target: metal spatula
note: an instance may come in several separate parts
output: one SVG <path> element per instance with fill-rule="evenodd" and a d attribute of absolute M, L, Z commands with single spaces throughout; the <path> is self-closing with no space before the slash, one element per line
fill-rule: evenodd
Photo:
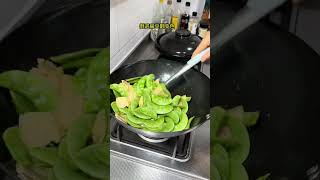
<path fill-rule="evenodd" d="M 183 68 L 181 69 L 174 75 L 168 79 L 165 83 L 167 86 L 172 83 L 177 79 L 183 74 L 194 66 L 200 62 L 202 57 L 208 52 L 210 52 L 210 47 L 208 47 L 208 48 L 204 50 L 200 53 L 187 62 L 185 66 L 181 67 Z"/>

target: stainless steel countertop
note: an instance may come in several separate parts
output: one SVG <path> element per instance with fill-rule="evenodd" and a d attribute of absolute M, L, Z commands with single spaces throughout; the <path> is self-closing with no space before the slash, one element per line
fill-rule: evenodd
<path fill-rule="evenodd" d="M 138 148 L 130 145 L 111 140 L 110 145 L 110 160 L 111 164 L 110 169 L 110 175 L 111 179 L 120 180 L 172 180 L 186 180 L 190 179 L 194 180 L 199 179 L 210 179 L 210 122 L 208 121 L 193 132 L 192 140 L 191 155 L 190 159 L 186 162 L 181 162 L 168 158 L 147 150 Z M 154 44 L 149 38 L 146 38 L 128 58 L 122 65 L 129 64 L 142 60 L 155 59 L 159 57 L 159 52 L 155 49 Z M 207 76 L 210 77 L 210 68 L 209 64 L 204 64 L 202 69 Z"/>
<path fill-rule="evenodd" d="M 135 148 L 131 146 L 111 141 L 110 145 L 111 153 L 111 165 L 110 172 L 111 178 L 119 180 L 126 179 L 138 180 L 145 179 L 151 180 L 162 179 L 210 179 L 210 120 L 194 131 L 192 144 L 193 143 L 191 151 L 191 158 L 186 162 L 178 162 L 146 150 Z"/>

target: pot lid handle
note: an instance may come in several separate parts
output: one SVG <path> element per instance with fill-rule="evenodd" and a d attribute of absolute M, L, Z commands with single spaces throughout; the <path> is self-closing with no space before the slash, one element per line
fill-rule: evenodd
<path fill-rule="evenodd" d="M 191 32 L 187 30 L 177 30 L 175 33 L 176 36 L 180 38 L 190 37 L 191 36 Z"/>

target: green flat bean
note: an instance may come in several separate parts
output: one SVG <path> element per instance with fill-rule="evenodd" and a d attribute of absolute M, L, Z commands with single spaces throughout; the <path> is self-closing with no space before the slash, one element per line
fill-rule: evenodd
<path fill-rule="evenodd" d="M 102 150 L 106 151 L 107 149 L 106 145 L 100 144 L 94 144 L 81 149 L 80 151 L 76 156 L 75 161 L 76 165 L 84 172 L 95 178 L 102 179 L 106 179 L 108 175 L 107 166 L 107 162 L 103 162 L 100 160 L 105 160 L 106 158 L 102 156 L 103 157 L 99 157 L 95 154 L 97 154 L 99 150 L 101 152 Z"/>
<path fill-rule="evenodd" d="M 141 77 L 137 83 L 137 85 L 138 91 L 144 89 L 146 83 L 146 79 L 147 78 L 143 77 L 142 78 Z"/>
<path fill-rule="evenodd" d="M 247 158 L 249 154 L 250 146 L 249 136 L 245 126 L 239 121 L 235 119 L 228 119 L 227 121 L 227 125 L 230 129 L 232 136 L 232 137 L 236 137 L 241 143 L 237 147 L 229 149 L 229 154 L 232 159 L 239 162 L 239 163 L 243 163 L 246 158 Z"/>
<path fill-rule="evenodd" d="M 50 169 L 48 172 L 48 180 L 57 180 L 57 179 L 54 173 L 53 169 Z"/>
<path fill-rule="evenodd" d="M 216 168 L 214 177 L 219 178 L 222 180 L 248 180 L 249 178 L 245 168 L 244 169 L 243 163 L 248 156 L 250 149 L 250 145 L 248 132 L 245 126 L 249 127 L 255 124 L 257 121 L 259 114 L 258 112 L 244 112 L 244 108 L 241 106 L 237 106 L 237 107 L 227 110 L 220 107 L 214 107 L 210 112 L 213 118 L 211 122 L 211 145 L 211 165 L 215 166 Z M 264 178 L 262 175 L 262 179 Z"/>
<path fill-rule="evenodd" d="M 118 107 L 117 106 L 115 101 L 111 103 L 112 110 L 116 113 L 120 112 Z"/>
<path fill-rule="evenodd" d="M 152 118 L 144 113 L 143 112 L 143 111 L 142 107 L 138 107 L 140 108 L 137 108 L 132 111 L 135 116 L 142 119 L 150 119 Z"/>
<path fill-rule="evenodd" d="M 230 173 L 229 180 L 249 180 L 249 178 L 245 168 L 244 167 L 244 166 L 236 161 L 233 161 L 231 158 L 230 161 Z"/>
<path fill-rule="evenodd" d="M 180 122 L 177 124 L 176 125 L 173 131 L 180 131 L 184 130 L 188 123 L 188 118 L 186 114 L 184 113 L 182 113 L 180 118 Z"/>
<path fill-rule="evenodd" d="M 66 53 L 61 55 L 50 57 L 50 59 L 54 62 L 58 63 L 59 64 L 64 64 L 70 61 L 79 59 L 90 56 L 94 56 L 99 52 L 101 51 L 101 48 L 89 48 L 91 49 L 87 49 L 74 52 L 70 53 Z"/>
<path fill-rule="evenodd" d="M 162 128 L 162 126 L 164 122 L 164 117 L 162 116 L 161 115 L 158 119 L 154 120 L 144 120 L 143 122 L 144 126 L 150 129 L 153 129 Z"/>
<path fill-rule="evenodd" d="M 23 114 L 29 112 L 34 112 L 36 111 L 36 107 L 34 105 L 31 100 L 30 100 L 24 96 L 20 94 L 13 91 L 10 91 L 10 96 L 11 94 L 12 101 L 15 106 L 15 108 L 18 114 Z"/>
<path fill-rule="evenodd" d="M 118 111 L 124 114 L 128 114 L 129 112 L 129 108 L 117 108 L 120 110 Z"/>
<path fill-rule="evenodd" d="M 128 91 L 124 85 L 125 84 L 119 83 L 121 84 L 112 84 L 110 85 L 110 89 L 117 93 L 120 97 L 124 97 L 128 96 Z"/>
<path fill-rule="evenodd" d="M 173 131 L 175 125 L 173 119 L 172 119 L 169 117 L 165 117 L 165 122 L 162 129 L 161 128 L 161 132 L 169 132 Z"/>
<path fill-rule="evenodd" d="M 72 61 L 73 62 L 68 62 L 64 64 L 62 64 L 62 66 L 64 70 L 76 68 L 88 67 L 90 65 L 90 61 L 94 58 L 92 57 L 86 57 L 81 59 L 80 59 Z"/>
<path fill-rule="evenodd" d="M 181 98 L 183 99 L 187 102 L 191 101 L 191 97 L 189 97 L 185 95 L 184 94 Z"/>
<path fill-rule="evenodd" d="M 139 98 L 134 98 L 131 103 L 130 106 L 130 110 L 133 111 L 138 107 L 139 103 Z"/>
<path fill-rule="evenodd" d="M 141 77 L 142 76 L 139 77 L 135 77 L 124 80 L 131 84 L 133 84 L 137 82 L 138 82 L 138 81 Z"/>
<path fill-rule="evenodd" d="M 189 117 L 188 123 L 185 129 L 185 130 L 190 129 L 190 125 L 192 121 L 195 117 L 194 116 L 190 118 Z"/>
<path fill-rule="evenodd" d="M 153 119 L 157 119 L 157 113 L 150 108 L 148 107 L 141 107 L 137 108 L 139 109 L 141 113 L 147 116 L 152 118 Z"/>
<path fill-rule="evenodd" d="M 148 106 L 149 105 L 152 103 L 150 94 L 150 90 L 144 90 L 143 96 L 144 104 Z"/>
<path fill-rule="evenodd" d="M 139 125 L 143 125 L 144 123 L 145 122 L 141 119 L 135 116 L 131 113 L 128 113 L 127 115 L 128 121 L 129 121 L 135 124 Z"/>
<path fill-rule="evenodd" d="M 99 161 L 108 166 L 110 166 L 110 161 L 107 159 L 109 159 L 108 157 L 110 153 L 108 150 L 106 151 L 110 145 L 110 143 L 109 142 L 106 142 L 102 143 L 102 146 L 100 146 L 97 148 L 95 148 L 95 152 L 94 155 L 97 159 Z M 102 157 L 107 157 L 105 158 L 100 158 Z"/>
<path fill-rule="evenodd" d="M 96 116 L 92 114 L 85 114 L 75 121 L 69 129 L 66 139 L 68 147 L 68 152 L 72 159 L 73 161 L 74 159 L 76 154 L 86 145 L 87 141 L 91 136 L 91 131 L 93 127 Z"/>
<path fill-rule="evenodd" d="M 172 103 L 173 106 L 178 106 L 178 105 L 180 101 L 181 96 L 179 95 L 177 95 L 173 98 Z"/>
<path fill-rule="evenodd" d="M 20 164 L 27 166 L 31 165 L 32 162 L 31 157 L 28 151 L 28 149 L 23 142 L 20 137 L 19 127 L 11 127 L 7 129 L 6 129 L 4 133 L 3 134 L 3 139 L 12 157 Z"/>
<path fill-rule="evenodd" d="M 73 161 L 69 153 L 68 148 L 67 139 L 65 138 L 63 138 L 58 148 L 58 157 L 63 159 L 63 160 L 68 162 L 69 166 L 74 167 L 72 168 L 76 168 L 76 166 Z"/>
<path fill-rule="evenodd" d="M 152 94 L 151 96 L 152 102 L 153 102 L 158 105 L 164 105 L 162 106 L 167 105 L 168 105 L 172 103 L 172 99 L 170 98 L 163 97 Z"/>
<path fill-rule="evenodd" d="M 166 114 L 172 111 L 173 110 L 173 106 L 169 105 L 164 105 L 164 106 L 153 104 L 155 103 L 151 103 L 151 105 L 154 111 L 158 114 Z"/>
<path fill-rule="evenodd" d="M 178 113 L 179 117 L 181 116 L 182 112 L 181 108 L 179 107 L 175 107 L 174 110 Z"/>
<path fill-rule="evenodd" d="M 173 110 L 167 114 L 165 115 L 171 118 L 173 120 L 174 124 L 180 123 L 179 122 L 180 118 L 179 119 L 180 113 L 176 110 L 175 109 Z"/>
<path fill-rule="evenodd" d="M 85 101 L 85 111 L 88 113 L 96 113 L 100 110 L 105 108 L 105 98 L 103 98 L 103 93 L 107 91 L 106 85 L 105 84 L 107 81 L 107 76 L 106 71 L 109 67 L 109 49 L 105 48 L 98 53 L 90 63 L 89 67 L 88 68 L 87 76 L 86 87 L 84 95 Z"/>
<path fill-rule="evenodd" d="M 87 68 L 80 68 L 75 74 L 73 77 L 73 82 L 75 85 L 79 90 L 82 94 L 84 94 L 86 86 L 87 76 L 87 72 L 88 72 Z"/>
<path fill-rule="evenodd" d="M 42 147 L 38 148 L 31 148 L 29 151 L 30 155 L 35 158 L 39 160 L 52 166 L 53 166 L 55 162 L 58 157 L 58 149 L 55 147 Z"/>
<path fill-rule="evenodd" d="M 45 78 L 41 76 L 28 72 L 21 71 L 17 70 L 10 70 L 12 71 L 7 71 L 0 74 L 0 86 L 7 88 L 15 92 L 20 94 L 29 99 L 39 112 L 44 112 L 51 111 L 55 109 L 59 98 L 57 89 Z"/>
<path fill-rule="evenodd" d="M 149 88 L 153 88 L 154 86 L 154 78 L 155 78 L 154 74 L 150 74 L 146 76 L 146 87 Z"/>
<path fill-rule="evenodd" d="M 144 128 L 142 126 L 134 123 L 130 121 L 127 121 L 127 123 L 131 126 L 135 128 L 140 128 L 138 129 Z"/>
<path fill-rule="evenodd" d="M 89 177 L 84 173 L 82 172 L 77 169 L 74 168 L 68 164 L 69 163 L 61 158 L 58 158 L 54 166 L 53 167 L 54 174 L 57 180 L 91 180 L 93 179 Z"/>
<path fill-rule="evenodd" d="M 214 180 L 221 180 L 220 174 L 219 173 L 217 169 L 214 164 L 211 164 L 210 167 L 212 174 Z"/>
<path fill-rule="evenodd" d="M 186 99 L 181 98 L 179 104 L 177 105 L 181 108 L 182 112 L 183 113 L 187 113 L 188 109 L 188 104 L 186 100 Z"/>
<path fill-rule="evenodd" d="M 229 157 L 228 153 L 224 147 L 218 144 L 217 144 L 213 147 L 212 151 L 215 156 L 212 157 L 213 161 L 213 163 L 216 167 L 219 172 L 220 175 L 222 180 L 229 180 L 229 175 L 230 171 L 229 166 Z"/>
<path fill-rule="evenodd" d="M 164 83 L 160 83 L 160 86 L 163 90 L 165 94 L 165 97 L 170 97 L 171 99 L 171 94 L 167 88 L 166 87 Z"/>
<path fill-rule="evenodd" d="M 215 107 L 211 109 L 211 117 L 213 117 L 212 121 L 210 122 L 211 124 L 211 137 L 213 137 L 213 138 L 217 136 L 218 131 L 221 127 L 222 123 L 223 125 L 223 120 L 226 112 L 223 108 L 219 107 Z"/>

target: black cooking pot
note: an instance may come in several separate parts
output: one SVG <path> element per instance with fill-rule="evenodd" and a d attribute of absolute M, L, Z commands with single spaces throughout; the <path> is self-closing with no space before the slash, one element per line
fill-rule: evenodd
<path fill-rule="evenodd" d="M 190 31 L 186 30 L 178 30 L 176 31 L 163 34 L 158 37 L 155 43 L 156 48 L 158 49 L 161 55 L 160 56 L 164 57 L 167 59 L 174 60 L 182 62 L 186 62 L 191 59 L 192 54 L 197 47 L 200 43 L 202 39 L 198 36 L 190 33 Z"/>

